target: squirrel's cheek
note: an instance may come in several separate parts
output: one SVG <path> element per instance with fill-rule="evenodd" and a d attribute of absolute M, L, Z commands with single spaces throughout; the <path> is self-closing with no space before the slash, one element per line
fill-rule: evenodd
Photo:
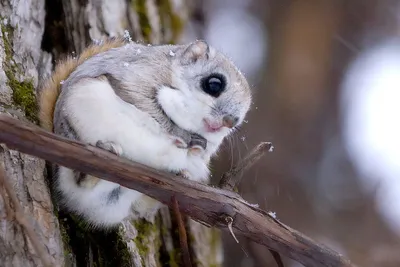
<path fill-rule="evenodd" d="M 188 97 L 183 94 L 179 90 L 164 86 L 159 89 L 157 96 L 157 100 L 160 106 L 167 116 L 175 123 L 181 128 L 194 131 L 196 130 L 196 126 L 193 122 L 197 120 L 192 116 L 196 113 L 192 107 L 191 102 Z"/>
<path fill-rule="evenodd" d="M 171 111 L 175 109 L 181 109 L 183 106 L 183 96 L 180 92 L 179 90 L 175 89 L 165 86 L 164 86 L 159 89 L 157 96 L 157 101 L 166 112 Z"/>

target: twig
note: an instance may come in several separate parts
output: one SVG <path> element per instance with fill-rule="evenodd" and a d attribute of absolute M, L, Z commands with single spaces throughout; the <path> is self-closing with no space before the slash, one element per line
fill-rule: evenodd
<path fill-rule="evenodd" d="M 228 190 L 233 190 L 235 186 L 239 183 L 241 178 L 240 174 L 244 172 L 254 165 L 257 161 L 261 159 L 264 154 L 268 151 L 271 151 L 273 148 L 272 143 L 268 142 L 262 142 L 256 147 L 241 161 L 231 170 L 223 174 L 219 184 L 220 188 Z"/>
<path fill-rule="evenodd" d="M 45 248 L 39 240 L 39 236 L 36 234 L 34 229 L 24 214 L 23 210 L 15 193 L 12 186 L 6 178 L 5 172 L 2 166 L 0 166 L 0 186 L 3 186 L 13 205 L 15 210 L 13 214 L 16 220 L 23 228 L 31 241 L 33 246 L 42 262 L 44 266 L 48 267 L 52 267 L 53 265 L 51 262 L 50 257 Z M 8 212 L 12 212 L 11 208 L 7 208 Z M 6 195 L 3 195 L 3 198 L 6 199 Z"/>
<path fill-rule="evenodd" d="M 222 189 L 233 190 L 236 185 L 240 182 L 241 176 L 238 174 L 242 174 L 262 158 L 263 154 L 264 156 L 267 151 L 272 151 L 273 149 L 272 143 L 268 142 L 263 142 L 256 147 L 241 161 L 231 170 L 223 174 L 219 185 Z M 281 257 L 279 253 L 273 250 L 269 249 L 269 250 L 273 257 L 279 267 L 284 267 Z M 232 220 L 228 226 L 229 229 L 236 242 L 239 243 L 238 239 L 237 239 L 232 230 L 233 218 L 229 217 Z"/>
<path fill-rule="evenodd" d="M 5 115 L 0 115 L 0 142 L 6 143 L 9 148 L 33 155 L 60 165 L 107 180 L 138 191 L 171 206 L 171 198 L 174 194 L 180 201 L 179 207 L 180 211 L 196 220 L 202 221 L 212 226 L 226 229 L 226 223 L 220 219 L 223 214 L 230 216 L 234 219 L 233 227 L 236 234 L 242 235 L 253 241 L 266 246 L 308 267 L 349 267 L 354 266 L 351 262 L 329 248 L 319 245 L 314 241 L 289 227 L 285 227 L 273 220 L 265 211 L 251 206 L 235 193 L 177 177 L 169 173 L 159 171 L 117 156 L 111 153 L 95 147 L 66 139 L 48 132 L 34 125 L 29 125 Z"/>
<path fill-rule="evenodd" d="M 233 231 L 233 218 L 229 216 L 224 215 L 223 218 L 224 219 L 226 223 L 230 233 L 236 242 L 237 243 L 239 244 L 239 241 L 235 235 Z"/>
<path fill-rule="evenodd" d="M 187 236 L 185 226 L 179 209 L 179 205 L 177 200 L 175 196 L 172 196 L 172 208 L 175 214 L 176 219 L 178 224 L 178 228 L 180 243 L 181 248 L 182 252 L 182 256 L 184 264 L 185 267 L 190 267 L 192 266 L 190 258 L 190 254 L 187 240 Z"/>

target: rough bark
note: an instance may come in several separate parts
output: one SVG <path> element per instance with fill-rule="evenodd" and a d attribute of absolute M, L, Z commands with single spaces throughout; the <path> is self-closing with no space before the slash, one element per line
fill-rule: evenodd
<path fill-rule="evenodd" d="M 74 0 L 70 1 L 52 0 L 0 0 L 0 113 L 12 113 L 19 118 L 37 122 L 35 98 L 39 82 L 50 73 L 54 62 L 67 54 L 79 53 L 89 42 L 109 36 L 121 36 L 128 30 L 133 40 L 155 43 L 167 43 L 178 42 L 184 24 L 188 17 L 188 10 L 184 0 L 175 1 L 139 0 Z M 11 180 L 17 196 L 27 215 L 34 219 L 41 241 L 45 244 L 55 266 L 179 266 L 181 261 L 175 218 L 171 216 L 168 208 L 163 208 L 156 217 L 149 220 L 127 221 L 117 230 L 106 232 L 87 229 L 81 221 L 59 209 L 51 200 L 51 194 L 48 188 L 45 161 L 8 149 L 2 144 L 0 150 L 0 164 L 5 168 L 7 177 Z M 18 224 L 7 217 L 5 205 L 10 202 L 0 194 L 0 266 L 42 266 L 27 236 Z M 218 266 L 222 263 L 219 233 L 189 220 L 187 224 L 190 245 L 194 266 Z"/>
<path fill-rule="evenodd" d="M 42 54 L 41 45 L 41 40 L 44 28 L 44 0 L 33 1 L 1 0 L 0 6 L 0 113 L 25 114 L 28 119 L 36 121 L 35 113 L 36 109 L 34 89 L 38 83 L 38 69 L 49 69 L 49 65 L 43 65 L 47 56 Z M 8 177 L 12 177 L 12 184 L 18 198 L 26 214 L 38 222 L 35 226 L 41 242 L 45 245 L 54 263 L 59 266 L 63 264 L 63 245 L 61 241 L 58 221 L 53 212 L 53 206 L 47 186 L 43 177 L 45 162 L 37 158 L 7 149 L 4 145 L 0 145 L 0 163 L 6 171 Z M 36 255 L 32 245 L 19 224 L 14 221 L 10 221 L 6 213 L 6 206 L 10 198 L 4 194 L 0 194 L 0 266 L 41 266 L 41 262 Z"/>

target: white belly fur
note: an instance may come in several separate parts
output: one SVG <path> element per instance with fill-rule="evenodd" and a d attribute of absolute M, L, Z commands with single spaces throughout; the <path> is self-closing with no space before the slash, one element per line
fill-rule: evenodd
<path fill-rule="evenodd" d="M 208 179 L 209 171 L 207 163 L 201 156 L 188 155 L 187 150 L 177 148 L 172 141 L 149 115 L 142 112 L 133 106 L 121 100 L 114 92 L 108 83 L 100 80 L 93 79 L 81 81 L 72 88 L 67 89 L 71 91 L 66 95 L 64 113 L 68 115 L 81 140 L 86 143 L 95 144 L 98 140 L 114 142 L 122 147 L 123 152 L 121 156 L 159 170 L 172 171 L 188 170 L 192 180 L 203 181 Z M 125 188 L 118 201 L 111 204 L 107 202 L 107 194 L 120 185 L 102 180 L 93 188 L 77 187 L 71 170 L 60 167 L 60 178 L 57 183 L 66 198 L 66 206 L 83 215 L 95 226 L 104 226 L 117 224 L 130 214 L 130 208 L 133 207 L 137 216 L 142 217 L 151 217 L 148 213 L 152 213 L 160 204 L 151 200 L 139 192 Z"/>

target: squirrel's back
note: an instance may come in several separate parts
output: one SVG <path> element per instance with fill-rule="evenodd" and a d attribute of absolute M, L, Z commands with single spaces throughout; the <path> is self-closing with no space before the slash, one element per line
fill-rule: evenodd
<path fill-rule="evenodd" d="M 109 50 L 113 48 L 120 47 L 126 44 L 126 40 L 119 38 L 105 40 L 101 45 L 94 44 L 85 49 L 79 56 L 75 58 L 69 57 L 57 64 L 51 76 L 43 84 L 39 91 L 38 103 L 39 105 L 39 116 L 40 126 L 50 131 L 53 131 L 53 116 L 55 107 L 61 88 L 62 81 L 66 80 L 71 73 L 81 64 L 90 57 Z"/>

